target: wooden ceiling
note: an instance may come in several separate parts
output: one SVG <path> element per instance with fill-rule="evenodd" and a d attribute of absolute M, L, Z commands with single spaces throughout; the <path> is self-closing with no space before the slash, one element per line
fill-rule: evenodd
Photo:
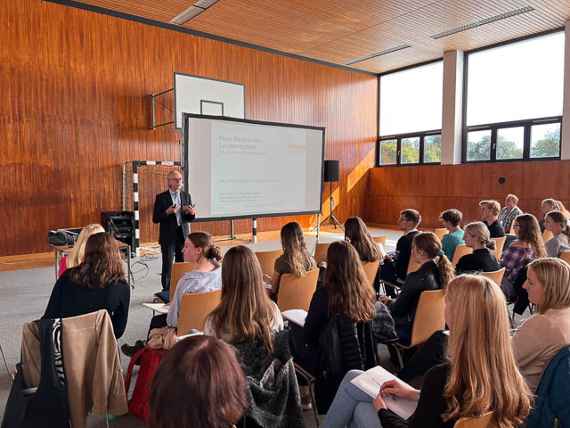
<path fill-rule="evenodd" d="M 352 64 L 352 67 L 378 73 L 441 57 L 444 51 L 454 49 L 467 50 L 561 27 L 570 17 L 570 0 L 318 0 L 220 0 L 204 12 L 186 23 L 184 27 L 218 36 L 341 65 L 406 44 L 411 47 Z M 82 3 L 167 23 L 195 2 L 190 0 L 81 0 Z M 533 8 L 530 12 L 519 14 L 445 37 L 434 39 L 433 35 L 525 8 Z"/>

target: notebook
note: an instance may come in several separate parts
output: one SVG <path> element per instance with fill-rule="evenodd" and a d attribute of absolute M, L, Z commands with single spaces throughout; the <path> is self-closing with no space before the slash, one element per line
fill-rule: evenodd
<path fill-rule="evenodd" d="M 300 309 L 291 309 L 282 312 L 282 316 L 291 322 L 301 327 L 304 327 L 305 321 L 307 314 L 306 310 Z"/>

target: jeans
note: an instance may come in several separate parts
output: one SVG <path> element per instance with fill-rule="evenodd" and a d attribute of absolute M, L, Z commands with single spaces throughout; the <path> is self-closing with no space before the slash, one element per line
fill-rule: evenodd
<path fill-rule="evenodd" d="M 380 420 L 377 413 L 372 404 L 373 398 L 352 384 L 351 380 L 364 372 L 357 370 L 351 370 L 345 376 L 337 391 L 334 399 L 324 421 L 323 428 L 381 428 Z"/>

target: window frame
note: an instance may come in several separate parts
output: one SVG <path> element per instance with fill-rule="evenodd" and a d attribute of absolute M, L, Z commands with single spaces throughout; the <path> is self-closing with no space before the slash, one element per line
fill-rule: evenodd
<path fill-rule="evenodd" d="M 511 162 L 537 161 L 560 160 L 563 142 L 562 127 L 563 115 L 502 122 L 499 122 L 467 126 L 468 84 L 469 56 L 474 53 L 524 41 L 530 39 L 540 37 L 559 32 L 563 32 L 565 28 L 558 28 L 550 30 L 474 49 L 464 52 L 463 86 L 462 109 L 462 141 L 461 162 L 465 164 L 482 163 Z M 558 123 L 560 127 L 559 151 L 557 156 L 540 158 L 530 157 L 531 129 L 533 125 L 542 125 Z M 524 133 L 523 157 L 515 159 L 496 159 L 497 140 L 497 131 L 502 128 L 524 127 Z M 468 133 L 474 131 L 481 131 L 483 130 L 491 130 L 491 151 L 489 160 L 467 160 Z"/>
<path fill-rule="evenodd" d="M 407 134 L 400 134 L 383 136 L 378 138 L 376 145 L 376 162 L 375 160 L 376 167 L 406 167 L 422 165 L 441 165 L 441 158 L 439 162 L 424 162 L 424 141 L 427 136 L 439 135 L 441 139 L 442 130 L 429 130 L 429 131 L 409 133 Z M 420 137 L 419 152 L 419 163 L 401 163 L 401 140 L 408 138 L 416 138 Z M 396 163 L 392 164 L 380 164 L 380 148 L 382 141 L 396 140 Z"/>

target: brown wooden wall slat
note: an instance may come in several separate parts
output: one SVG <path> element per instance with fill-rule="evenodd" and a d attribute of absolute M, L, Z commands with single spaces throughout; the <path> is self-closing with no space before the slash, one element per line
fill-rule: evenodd
<path fill-rule="evenodd" d="M 400 210 L 407 208 L 416 208 L 422 213 L 424 226 L 431 227 L 440 226 L 438 219 L 440 212 L 448 208 L 457 208 L 463 212 L 465 222 L 479 219 L 478 202 L 483 199 L 497 199 L 503 206 L 505 197 L 509 193 L 515 193 L 520 199 L 519 205 L 523 211 L 531 213 L 538 217 L 540 213 L 540 203 L 543 199 L 551 197 L 562 201 L 567 207 L 570 199 L 570 161 L 533 161 L 526 162 L 492 163 L 482 164 L 374 168 L 369 171 L 369 180 L 368 197 L 364 216 L 367 221 L 380 224 L 395 224 Z M 499 183 L 500 176 L 506 178 L 504 184 Z"/>
<path fill-rule="evenodd" d="M 246 88 L 246 113 L 248 118 L 326 127 L 326 157 L 341 159 L 340 206 L 336 212 L 341 219 L 363 212 L 366 183 L 366 173 L 352 174 L 349 186 L 348 175 L 356 168 L 359 172 L 372 165 L 370 154 L 374 149 L 377 111 L 377 80 L 374 76 L 342 70 L 198 37 L 38 0 L 3 0 L 0 18 L 0 93 L 4 94 L 0 108 L 0 256 L 47 251 L 47 231 L 52 228 L 83 225 L 98 221 L 102 210 L 121 210 L 122 164 L 131 160 L 179 160 L 179 134 L 170 127 L 149 131 L 146 95 L 172 87 L 174 71 L 244 83 Z M 140 192 L 143 210 L 147 209 L 163 179 L 159 172 L 145 172 Z M 260 230 L 278 229 L 288 218 L 267 218 L 259 221 Z M 143 219 L 143 240 L 156 239 L 156 228 L 149 223 L 147 213 L 141 212 Z M 228 226 L 226 222 L 196 225 L 216 233 L 228 233 Z M 249 221 L 239 221 L 238 232 L 249 230 Z M 310 219 L 306 216 L 298 219 L 306 226 Z"/>

